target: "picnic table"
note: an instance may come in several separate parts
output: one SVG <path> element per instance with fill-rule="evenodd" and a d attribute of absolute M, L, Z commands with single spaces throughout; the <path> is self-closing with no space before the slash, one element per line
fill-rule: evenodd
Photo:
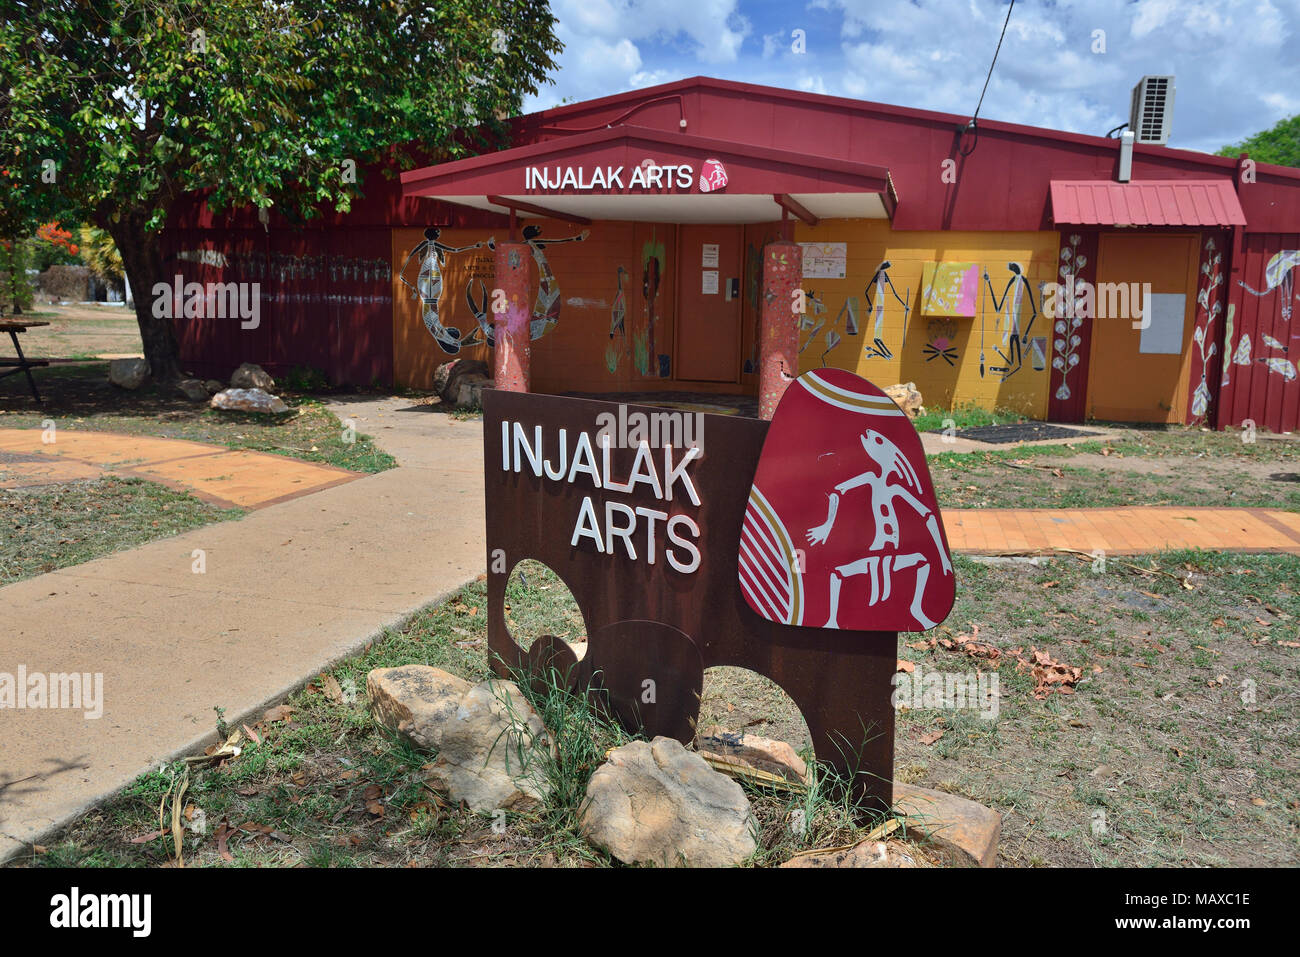
<path fill-rule="evenodd" d="M 31 368 L 48 366 L 48 359 L 30 359 L 25 356 L 18 341 L 18 333 L 27 331 L 31 328 L 49 326 L 49 322 L 33 321 L 11 318 L 7 319 L 0 318 L 0 333 L 8 333 L 13 343 L 18 358 L 0 358 L 0 368 L 12 366 L 16 367 L 0 372 L 0 378 L 25 372 L 33 395 L 38 403 L 42 400 L 35 381 L 31 373 Z"/>

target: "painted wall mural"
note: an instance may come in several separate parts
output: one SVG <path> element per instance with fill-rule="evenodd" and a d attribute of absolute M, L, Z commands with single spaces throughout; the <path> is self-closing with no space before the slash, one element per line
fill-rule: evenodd
<path fill-rule="evenodd" d="M 956 321 L 943 319 L 929 321 L 927 328 L 927 341 L 922 350 L 928 362 L 938 359 L 944 360 L 949 367 L 953 366 L 958 357 L 957 351 L 953 344 L 955 340 L 957 329 Z"/>
<path fill-rule="evenodd" d="M 465 283 L 465 299 L 475 323 L 473 328 L 464 330 L 444 323 L 439 310 L 445 308 L 444 279 L 450 257 L 478 251 L 495 249 L 495 236 L 456 247 L 442 241 L 440 228 L 430 227 L 424 231 L 424 239 L 410 251 L 398 272 L 398 278 L 421 304 L 421 317 L 426 329 L 445 354 L 456 355 L 463 348 L 481 344 L 494 345 L 495 340 L 492 322 L 489 318 L 489 275 L 471 272 Z M 545 335 L 559 320 L 562 304 L 561 289 L 547 259 L 545 247 L 559 243 L 580 242 L 589 235 L 588 231 L 560 239 L 541 239 L 542 226 L 528 225 L 522 231 L 523 241 L 529 246 L 538 271 L 538 291 L 529 322 L 530 338 L 535 340 Z M 411 267 L 414 262 L 417 266 L 412 274 Z"/>
<path fill-rule="evenodd" d="M 1001 365 L 985 364 L 985 311 L 981 308 L 981 377 L 986 371 L 999 374 L 1004 381 L 1020 370 L 1023 364 L 1023 348 L 1031 333 L 1039 311 L 1035 302 L 1035 291 L 1027 279 L 1023 264 L 1009 261 L 1006 268 L 1011 275 L 1005 282 L 1000 300 L 995 291 L 987 268 L 983 274 L 984 284 L 996 314 L 993 350 L 1001 361 Z M 1031 314 L 1022 329 L 1021 322 L 1026 296 Z"/>
<path fill-rule="evenodd" d="M 1281 326 L 1275 324 L 1274 329 L 1282 338 L 1264 333 L 1260 335 L 1261 345 L 1276 354 L 1258 356 L 1258 361 L 1288 382 L 1297 380 L 1297 367 L 1290 354 L 1290 342 L 1300 340 L 1300 333 L 1291 322 L 1296 297 L 1294 276 L 1296 268 L 1300 266 L 1300 250 L 1280 250 L 1269 259 L 1264 271 L 1265 287 L 1258 291 L 1243 280 L 1238 281 L 1242 288 L 1251 295 L 1262 298 L 1277 291 Z M 1248 334 L 1243 335 L 1233 361 L 1240 366 L 1249 364 L 1251 356 L 1251 341 Z"/>
<path fill-rule="evenodd" d="M 617 290 L 613 303 L 610 308 L 610 325 L 609 334 L 610 342 L 605 351 L 606 370 L 611 374 L 616 374 L 622 357 L 631 353 L 626 328 L 626 299 L 624 286 L 629 273 L 621 263 L 616 270 Z"/>
<path fill-rule="evenodd" d="M 641 255 L 642 283 L 642 306 L 641 319 L 633 336 L 632 346 L 635 369 L 642 376 L 669 377 L 671 360 L 669 355 L 659 353 L 656 341 L 657 326 L 659 321 L 658 300 L 667 262 L 666 246 L 663 241 L 652 235 L 651 239 L 644 243 Z"/>
<path fill-rule="evenodd" d="M 1215 341 L 1214 325 L 1223 308 L 1221 289 L 1224 279 L 1221 269 L 1222 255 L 1217 249 L 1214 237 L 1210 236 L 1204 240 L 1200 264 L 1201 284 L 1197 296 L 1197 308 L 1193 338 L 1199 359 L 1199 369 L 1192 367 L 1193 379 L 1199 371 L 1199 382 L 1192 392 L 1189 407 L 1190 418 L 1194 420 L 1208 418 L 1214 397 L 1210 384 L 1212 361 L 1217 353 L 1218 345 Z"/>
<path fill-rule="evenodd" d="M 911 289 L 907 289 L 904 296 L 900 296 L 888 273 L 893 263 L 884 259 L 876 269 L 865 291 L 866 300 L 873 322 L 871 343 L 865 347 L 865 354 L 867 358 L 893 359 L 894 355 L 885 341 L 886 289 L 902 309 L 902 335 L 900 343 L 900 350 L 906 343 L 906 329 L 911 310 Z"/>

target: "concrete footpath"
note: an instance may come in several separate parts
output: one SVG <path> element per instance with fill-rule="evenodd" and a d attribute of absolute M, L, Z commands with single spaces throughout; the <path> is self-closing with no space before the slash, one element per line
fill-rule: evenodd
<path fill-rule="evenodd" d="M 390 625 L 475 578 L 485 567 L 481 428 L 400 398 L 332 403 L 333 410 L 396 457 L 401 467 L 260 509 L 246 516 L 0 588 L 0 673 L 102 672 L 103 716 L 95 720 L 69 710 L 0 710 L 0 861 L 7 859 L 159 763 L 192 751 L 214 732 L 218 705 L 231 723 L 284 696 L 327 665 L 356 651 Z M 193 572 L 195 549 L 205 552 L 205 573 Z"/>

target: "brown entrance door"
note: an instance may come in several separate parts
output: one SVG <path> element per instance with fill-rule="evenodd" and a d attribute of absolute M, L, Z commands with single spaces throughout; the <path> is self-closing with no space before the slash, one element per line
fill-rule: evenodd
<path fill-rule="evenodd" d="M 1088 380 L 1087 404 L 1090 418 L 1130 422 L 1182 422 L 1185 416 L 1197 287 L 1197 237 L 1193 235 L 1106 234 L 1101 237 Z M 1146 323 L 1148 328 L 1134 328 L 1134 322 Z"/>
<path fill-rule="evenodd" d="M 681 225 L 678 236 L 678 303 L 675 345 L 674 378 L 679 380 L 734 383 L 740 380 L 741 308 L 740 288 L 742 276 L 743 226 Z"/>

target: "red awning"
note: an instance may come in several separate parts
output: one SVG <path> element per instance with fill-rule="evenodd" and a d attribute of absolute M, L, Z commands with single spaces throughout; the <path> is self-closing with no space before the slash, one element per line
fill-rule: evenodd
<path fill-rule="evenodd" d="M 1123 183 L 1100 181 L 1051 181 L 1053 220 L 1059 225 L 1200 226 L 1245 226 L 1246 218 L 1231 182 L 1227 180 L 1148 180 Z"/>
<path fill-rule="evenodd" d="M 898 199 L 886 168 L 820 156 L 804 151 L 784 150 L 623 124 L 406 172 L 401 177 L 405 196 L 420 196 L 496 212 L 514 211 L 522 217 L 551 216 L 583 222 L 595 219 L 691 223 L 760 223 L 781 219 L 785 209 L 809 223 L 824 218 L 889 218 Z"/>

